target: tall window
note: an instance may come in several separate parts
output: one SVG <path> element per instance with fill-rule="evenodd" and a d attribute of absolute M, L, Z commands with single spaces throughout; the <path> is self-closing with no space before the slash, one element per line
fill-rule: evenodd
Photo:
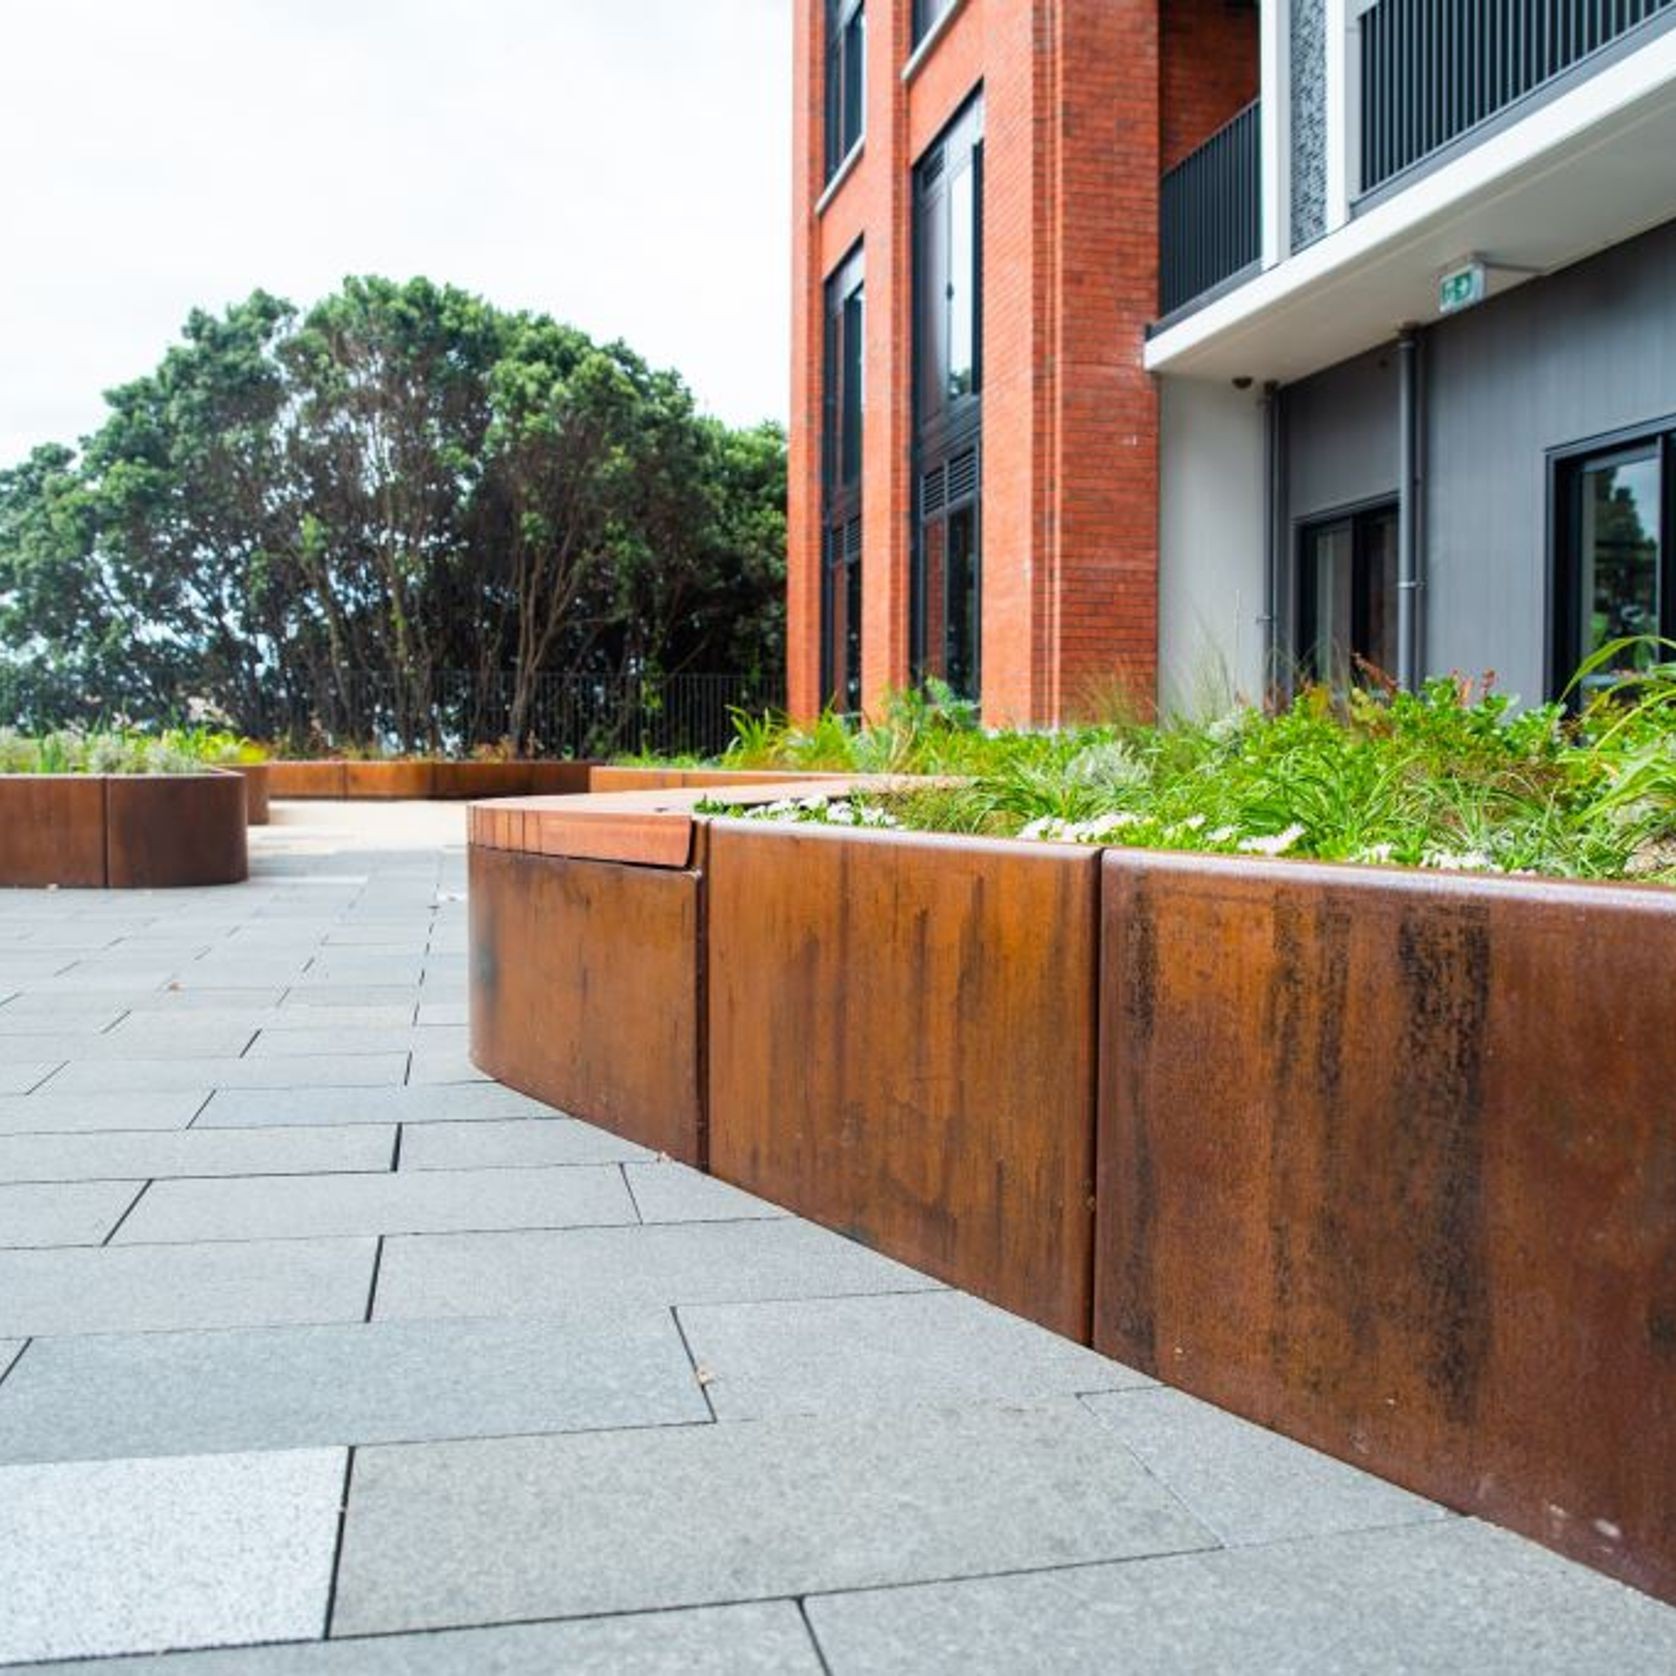
<path fill-rule="evenodd" d="M 914 174 L 914 389 L 916 498 L 911 643 L 915 679 L 944 681 L 960 696 L 976 699 L 980 692 L 982 193 L 983 112 L 981 96 L 974 98 L 922 158 Z"/>
<path fill-rule="evenodd" d="M 1305 526 L 1301 536 L 1298 585 L 1298 645 L 1303 674 L 1342 690 L 1373 671 L 1391 673 L 1396 665 L 1398 508 L 1393 502 Z"/>
<path fill-rule="evenodd" d="M 830 181 L 864 132 L 865 93 L 865 13 L 863 0 L 826 0 L 825 149 L 825 175 Z"/>
<path fill-rule="evenodd" d="M 822 701 L 843 712 L 856 713 L 861 708 L 861 536 L 864 313 L 864 256 L 858 246 L 826 283 L 823 386 Z"/>
<path fill-rule="evenodd" d="M 913 0 L 913 41 L 916 46 L 922 41 L 944 14 L 950 10 L 954 0 Z"/>
<path fill-rule="evenodd" d="M 1557 466 L 1555 505 L 1558 512 L 1555 687 L 1562 690 L 1580 664 L 1617 640 L 1676 635 L 1676 429 L 1665 429 L 1562 459 Z M 1608 686 L 1619 677 L 1669 656 L 1651 644 L 1619 649 L 1585 684 L 1585 689 Z"/>

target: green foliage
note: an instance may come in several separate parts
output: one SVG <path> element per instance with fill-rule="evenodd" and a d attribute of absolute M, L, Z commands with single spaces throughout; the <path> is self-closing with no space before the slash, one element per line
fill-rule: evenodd
<path fill-rule="evenodd" d="M 133 731 L 59 729 L 32 738 L 10 727 L 0 727 L 0 774 L 181 774 L 266 760 L 262 749 L 236 736 L 210 729 L 173 729 L 154 735 Z"/>
<path fill-rule="evenodd" d="M 841 824 L 874 824 L 869 808 L 912 828 L 1109 845 L 1578 877 L 1643 877 L 1676 882 L 1676 663 L 1640 659 L 1636 671 L 1572 718 L 1557 704 L 1523 711 L 1484 684 L 1440 678 L 1417 693 L 1356 692 L 1344 698 L 1310 687 L 1277 714 L 1238 708 L 1211 722 L 1117 723 L 1040 732 L 986 732 L 932 698 L 900 698 L 875 725 L 860 726 L 829 714 L 808 728 L 742 717 L 730 762 L 745 766 L 962 776 L 957 783 L 929 784 L 842 800 Z M 821 805 L 804 800 L 772 818 L 822 820 Z"/>
<path fill-rule="evenodd" d="M 775 426 L 736 431 L 699 414 L 678 375 L 650 367 L 622 343 L 602 345 L 542 314 L 508 311 L 431 281 L 354 278 L 306 312 L 261 291 L 219 316 L 195 311 L 155 371 L 107 394 L 108 419 L 80 450 L 44 446 L 0 478 L 0 718 L 39 727 L 64 719 L 162 724 L 206 714 L 255 737 L 300 733 L 426 749 L 439 745 L 432 701 L 436 673 L 463 670 L 484 695 L 510 670 L 511 691 L 493 727 L 526 746 L 536 677 L 560 670 L 607 676 L 704 669 L 762 675 L 779 667 L 783 630 L 785 441 Z"/>

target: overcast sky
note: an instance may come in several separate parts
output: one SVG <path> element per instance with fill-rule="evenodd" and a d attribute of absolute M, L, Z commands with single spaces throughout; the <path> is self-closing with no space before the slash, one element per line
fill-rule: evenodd
<path fill-rule="evenodd" d="M 101 421 L 101 390 L 153 368 L 192 306 L 219 308 L 259 287 L 307 305 L 352 272 L 453 282 L 504 306 L 542 309 L 601 338 L 621 337 L 654 363 L 680 368 L 705 408 L 737 423 L 786 414 L 788 377 L 790 0 L 0 0 L 0 466 L 45 440 L 74 441 Z"/>

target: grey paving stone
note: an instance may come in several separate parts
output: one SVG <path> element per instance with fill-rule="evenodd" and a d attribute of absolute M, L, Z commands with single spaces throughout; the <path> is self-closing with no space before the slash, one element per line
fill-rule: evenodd
<path fill-rule="evenodd" d="M 56 1092 L 158 1091 L 193 1088 L 273 1089 L 386 1086 L 400 1086 L 407 1069 L 407 1055 L 369 1054 L 329 1056 L 300 1056 L 263 1059 L 214 1057 L 145 1061 L 81 1062 L 67 1065 L 54 1084 Z"/>
<path fill-rule="evenodd" d="M 1192 1549 L 1214 1540 L 1074 1403 L 1036 1408 L 903 1411 L 888 1428 L 867 1417 L 369 1449 L 359 1454 L 339 1569 L 334 1628 L 344 1633 L 711 1603 Z"/>
<path fill-rule="evenodd" d="M 141 1060 L 170 1059 L 189 1055 L 235 1057 L 243 1053 L 255 1034 L 255 1029 L 221 1025 L 187 1032 L 150 1033 L 145 1031 L 0 1036 L 0 1075 L 6 1064 L 30 1057 L 68 1061 Z"/>
<path fill-rule="evenodd" d="M 1445 1509 L 1371 1475 L 1181 1393 L 1161 1388 L 1089 1397 L 1086 1405 L 1230 1547 L 1446 1517 Z"/>
<path fill-rule="evenodd" d="M 215 1093 L 194 1127 L 309 1125 L 356 1123 L 399 1123 L 454 1122 L 554 1116 L 552 1109 L 496 1083 L 412 1088 L 257 1090 L 225 1090 Z"/>
<path fill-rule="evenodd" d="M 160 1181 L 155 1183 L 123 1225 L 114 1244 L 322 1237 L 362 1234 L 414 1234 L 514 1228 L 565 1228 L 635 1222 L 634 1206 L 615 1166 L 574 1167 L 513 1171 L 504 1169 Z"/>
<path fill-rule="evenodd" d="M 469 1005 L 463 1002 L 422 1002 L 419 1007 L 417 1022 L 423 1026 L 442 1025 L 466 1025 L 469 1021 Z"/>
<path fill-rule="evenodd" d="M 734 1220 L 785 1216 L 787 1212 L 777 1206 L 672 1160 L 627 1165 L 625 1172 L 643 1220 L 649 1223 Z"/>
<path fill-rule="evenodd" d="M 377 1241 L 369 1238 L 192 1246 L 110 1247 L 0 1252 L 0 1336 L 29 1336 L 361 1320 L 364 1315 Z"/>
<path fill-rule="evenodd" d="M 142 1180 L 15 1185 L 0 1183 L 0 1249 L 97 1245 L 111 1232 L 140 1191 Z"/>
<path fill-rule="evenodd" d="M 499 1121 L 421 1123 L 403 1132 L 400 1169 L 415 1170 L 589 1164 L 651 1159 L 651 1153 L 598 1127 L 572 1119 L 550 1116 Z"/>
<path fill-rule="evenodd" d="M 906 1294 L 682 1307 L 678 1313 L 694 1357 L 709 1375 L 708 1394 L 720 1420 L 747 1420 L 788 1414 L 841 1414 L 915 1406 L 1033 1399 L 1151 1383 L 1147 1377 L 992 1306 L 952 1290 Z"/>
<path fill-rule="evenodd" d="M 0 1036 L 11 1038 L 60 1034 L 71 1028 L 81 1033 L 92 1035 L 115 1024 L 123 1016 L 121 1009 L 103 1004 L 91 1011 L 79 1009 L 69 1015 L 59 1011 L 22 1008 L 0 1005 Z"/>
<path fill-rule="evenodd" d="M 781 1219 L 744 1222 L 395 1238 L 385 1243 L 374 1315 L 379 1318 L 497 1315 L 549 1315 L 577 1308 L 811 1297 L 932 1288 L 937 1282 L 806 1222 Z"/>
<path fill-rule="evenodd" d="M 808 1600 L 809 1617 L 834 1675 L 1003 1671 L 1023 1676 L 1121 1672 L 1129 1676 L 1454 1676 L 1566 1676 L 1593 1670 L 1620 1676 L 1663 1676 L 1676 1666 L 1676 1611 L 1474 1520 L 1451 1521 L 1240 1550 Z"/>
<path fill-rule="evenodd" d="M 300 1008 L 319 1010 L 373 1006 L 400 1006 L 415 1007 L 420 1004 L 422 992 L 417 985 L 350 985 L 331 987 L 294 987 L 286 992 L 282 1005 L 289 1009 Z"/>
<path fill-rule="evenodd" d="M 349 1024 L 327 1028 L 265 1028 L 248 1049 L 250 1057 L 266 1057 L 276 1055 L 317 1054 L 331 1055 L 381 1052 L 406 1054 L 413 1051 L 418 1033 L 410 1024 L 380 1027 Z"/>
<path fill-rule="evenodd" d="M 344 1171 L 383 1171 L 391 1168 L 396 1130 L 391 1126 L 357 1125 L 240 1130 L 193 1129 L 173 1132 L 0 1136 L 0 1181 L 90 1181 L 127 1178 L 139 1181 L 155 1178 L 319 1174 Z"/>
<path fill-rule="evenodd" d="M 69 1094 L 44 1091 L 24 1096 L 0 1096 L 0 1134 L 56 1133 L 133 1130 L 180 1130 L 189 1125 L 208 1097 L 208 1088 L 160 1093 L 135 1094 L 120 1092 Z"/>
<path fill-rule="evenodd" d="M 0 1340 L 0 1382 L 3 1382 L 23 1351 L 26 1340 Z"/>
<path fill-rule="evenodd" d="M 181 1012 L 225 1010 L 232 1007 L 249 1008 L 277 1006 L 285 994 L 284 985 L 230 985 L 212 986 L 184 983 L 159 990 L 135 994 L 124 1003 L 133 1011 Z"/>
<path fill-rule="evenodd" d="M 62 1062 L 58 1060 L 31 1061 L 0 1063 L 0 1095 L 22 1095 L 28 1093 L 49 1078 L 59 1067 Z"/>
<path fill-rule="evenodd" d="M 821 1666 L 796 1605 L 787 1600 L 573 1621 L 263 1647 L 241 1650 L 27 1667 L 61 1676 L 122 1676 L 126 1672 L 156 1672 L 166 1676 L 308 1676 L 554 1676 L 762 1676 L 820 1676 Z"/>
<path fill-rule="evenodd" d="M 465 1051 L 442 1049 L 431 1050 L 421 1048 L 412 1053 L 408 1082 L 414 1086 L 447 1085 L 489 1081 L 487 1074 L 474 1065 Z"/>
<path fill-rule="evenodd" d="M 198 1644 L 224 1645 L 318 1635 L 325 1623 L 346 1454 L 340 1449 L 266 1454 L 0 1468 L 0 1662 L 170 1649 Z"/>
<path fill-rule="evenodd" d="M 649 1309 L 551 1321 L 481 1320 L 100 1335 L 37 1341 L 0 1391 L 0 1459 L 18 1461 L 112 1458 L 704 1423 L 711 1417 L 672 1317 L 667 1310 Z"/>

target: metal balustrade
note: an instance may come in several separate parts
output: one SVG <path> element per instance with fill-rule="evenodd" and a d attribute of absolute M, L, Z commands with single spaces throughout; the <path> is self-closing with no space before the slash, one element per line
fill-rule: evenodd
<path fill-rule="evenodd" d="M 1675 5 L 1676 0 L 1377 0 L 1360 19 L 1361 122 L 1361 190 L 1370 192 Z"/>
<path fill-rule="evenodd" d="M 1261 179 L 1259 101 L 1254 101 L 1163 176 L 1160 189 L 1160 311 L 1167 316 L 1258 261 L 1261 253 Z"/>

